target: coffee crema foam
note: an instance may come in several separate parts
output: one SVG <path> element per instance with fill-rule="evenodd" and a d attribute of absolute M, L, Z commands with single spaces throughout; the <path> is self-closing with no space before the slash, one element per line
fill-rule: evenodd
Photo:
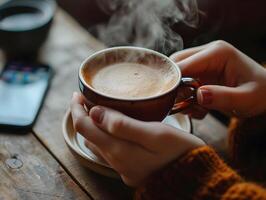
<path fill-rule="evenodd" d="M 135 63 L 122 62 L 101 67 L 85 67 L 83 70 L 83 76 L 86 82 L 97 91 L 104 94 L 108 96 L 119 98 L 130 99 L 142 98 L 156 96 L 164 93 L 174 87 L 179 78 L 176 72 L 172 67 L 168 66 L 152 66 Z"/>

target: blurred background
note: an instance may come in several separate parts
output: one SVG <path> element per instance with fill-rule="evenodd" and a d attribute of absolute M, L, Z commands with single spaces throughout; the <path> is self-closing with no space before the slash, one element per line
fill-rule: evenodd
<path fill-rule="evenodd" d="M 174 51 L 189 47 L 203 44 L 215 40 L 222 39 L 231 43 L 257 61 L 262 62 L 266 60 L 266 11 L 266 1 L 264 0 L 177 0 L 125 0 L 77 0 L 73 1 L 69 0 L 57 0 L 58 4 L 78 21 L 83 27 L 108 46 L 123 45 L 134 45 L 145 46 L 149 48 L 153 48 L 166 54 L 170 54 Z M 7 2 L 12 2 L 12 0 L 0 0 L 0 7 Z M 163 44 L 164 46 L 153 46 L 150 44 Z M 34 2 L 42 2 L 37 0 Z"/>
<path fill-rule="evenodd" d="M 192 27 L 187 25 L 181 21 L 172 26 L 173 30 L 179 33 L 183 39 L 185 48 L 202 44 L 219 39 L 225 40 L 231 43 L 256 60 L 262 62 L 266 60 L 266 0 L 261 0 L 197 0 L 199 12 L 199 22 L 197 27 Z M 59 5 L 72 15 L 73 17 L 77 19 L 80 24 L 97 37 L 99 37 L 95 31 L 95 26 L 99 24 L 106 23 L 111 19 L 112 13 L 103 10 L 101 4 L 105 3 L 101 0 L 77 0 L 73 1 L 69 0 L 58 0 Z"/>

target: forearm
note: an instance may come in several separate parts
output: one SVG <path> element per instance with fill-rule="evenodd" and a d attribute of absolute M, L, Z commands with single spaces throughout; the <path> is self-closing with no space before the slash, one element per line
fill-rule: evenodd
<path fill-rule="evenodd" d="M 152 199 L 227 199 L 255 199 L 259 196 L 264 199 L 266 199 L 266 192 L 258 186 L 244 182 L 240 176 L 225 164 L 211 148 L 207 147 L 201 147 L 190 152 L 174 163 L 170 165 L 150 178 L 146 184 L 139 188 L 137 190 L 135 199 L 143 199 L 147 200 Z"/>

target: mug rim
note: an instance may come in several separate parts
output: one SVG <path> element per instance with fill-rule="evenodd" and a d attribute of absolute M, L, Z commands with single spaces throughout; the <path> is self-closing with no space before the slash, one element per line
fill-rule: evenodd
<path fill-rule="evenodd" d="M 79 68 L 79 81 L 81 81 L 83 85 L 89 89 L 90 90 L 99 95 L 110 99 L 122 101 L 142 101 L 155 99 L 166 95 L 170 93 L 178 87 L 180 83 L 182 77 L 180 69 L 177 64 L 168 57 L 165 55 L 161 53 L 147 48 L 132 46 L 115 46 L 117 47 L 113 47 L 107 48 L 97 51 L 86 58 L 81 64 Z M 154 54 L 159 57 L 166 59 L 176 71 L 178 78 L 174 86 L 164 92 L 163 93 L 152 96 L 147 97 L 129 98 L 122 98 L 108 95 L 99 91 L 98 91 L 88 84 L 86 82 L 82 74 L 82 70 L 86 64 L 97 56 L 106 52 L 109 52 L 115 50 L 121 50 L 119 49 L 126 50 L 137 50 L 147 52 Z"/>

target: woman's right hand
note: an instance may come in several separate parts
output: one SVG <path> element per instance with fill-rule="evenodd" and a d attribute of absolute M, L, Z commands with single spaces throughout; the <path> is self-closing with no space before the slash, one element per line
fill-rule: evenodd
<path fill-rule="evenodd" d="M 171 57 L 181 69 L 182 75 L 199 79 L 203 86 L 200 87 L 197 92 L 197 99 L 200 106 L 207 109 L 212 109 L 240 117 L 251 117 L 262 113 L 266 111 L 266 71 L 263 67 L 231 45 L 223 41 L 216 41 L 205 45 L 189 49 L 175 53 Z M 191 109 L 186 111 L 188 113 L 192 116 L 199 118 L 203 117 L 206 112 L 202 109 Z"/>

